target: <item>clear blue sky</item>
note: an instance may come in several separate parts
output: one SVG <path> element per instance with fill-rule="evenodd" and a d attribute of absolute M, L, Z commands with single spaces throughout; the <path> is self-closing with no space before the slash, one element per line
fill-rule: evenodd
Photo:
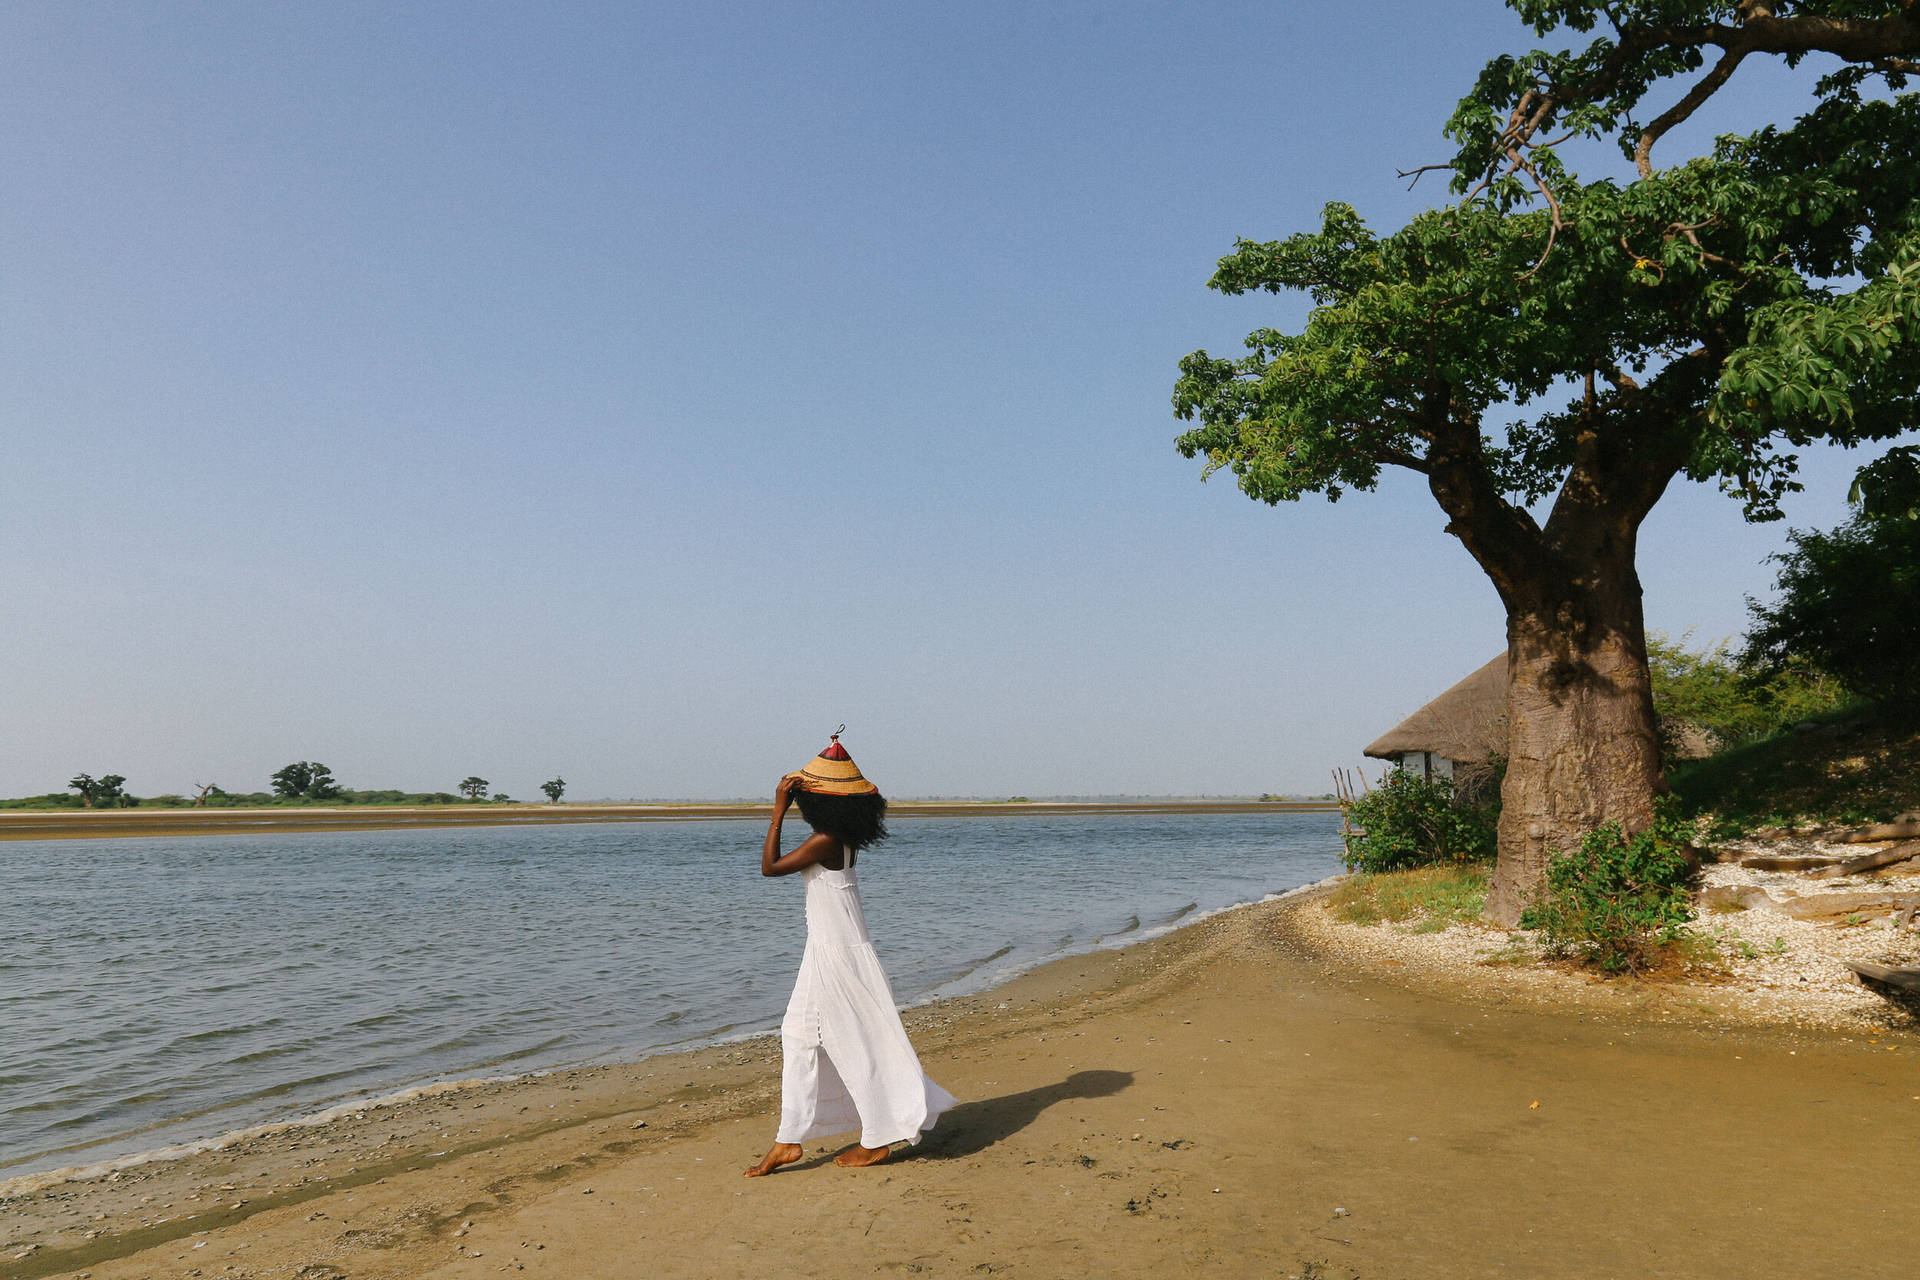
<path fill-rule="evenodd" d="M 1175 454 L 1169 396 L 1180 356 L 1304 314 L 1296 299 L 1219 299 L 1203 283 L 1234 240 L 1303 230 L 1336 198 L 1388 229 L 1445 189 L 1405 190 L 1394 170 L 1445 156 L 1439 126 L 1486 57 L 1533 41 L 1495 0 L 1331 4 L 10 4 L 0 11 L 0 575 L 0 795 L 59 789 L 75 771 L 124 773 L 135 792 L 258 788 L 288 760 L 323 760 L 347 785 L 442 789 L 475 772 L 523 799 L 558 772 L 575 798 L 757 796 L 846 721 L 852 752 L 892 794 L 1317 792 L 1369 739 L 1504 645 L 1498 601 L 1411 476 L 1338 502 L 1262 508 Z M 1641 539 L 1650 626 L 1737 634 L 1785 529 L 1742 526 L 1734 503 L 1696 487 L 1673 492 Z M 1782 74 L 1754 68 L 1716 118 L 1664 145 L 1667 156 L 1797 101 Z M 1792 522 L 1835 524 L 1855 458 L 1819 459 Z"/>

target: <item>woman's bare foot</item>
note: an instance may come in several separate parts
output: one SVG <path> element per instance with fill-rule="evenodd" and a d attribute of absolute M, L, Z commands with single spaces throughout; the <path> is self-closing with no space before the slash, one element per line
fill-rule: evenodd
<path fill-rule="evenodd" d="M 885 1146 L 875 1149 L 857 1145 L 843 1151 L 834 1157 L 834 1163 L 839 1166 L 853 1168 L 871 1166 L 882 1162 L 889 1156 L 891 1148 Z"/>
<path fill-rule="evenodd" d="M 744 1177 L 756 1177 L 768 1174 L 783 1165 L 792 1163 L 801 1159 L 803 1152 L 802 1145 L 776 1142 L 759 1164 L 742 1172 Z"/>

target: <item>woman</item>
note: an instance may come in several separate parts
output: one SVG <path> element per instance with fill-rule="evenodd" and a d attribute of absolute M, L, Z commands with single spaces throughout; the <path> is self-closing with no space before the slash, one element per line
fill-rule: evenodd
<path fill-rule="evenodd" d="M 915 1143 L 956 1100 L 926 1076 L 909 1042 L 866 927 L 854 866 L 859 849 L 885 838 L 885 800 L 840 745 L 836 731 L 827 748 L 798 773 L 780 779 L 762 853 L 761 873 L 770 877 L 801 873 L 805 885 L 808 937 L 796 984 L 782 1026 L 783 1067 L 781 1120 L 772 1149 L 745 1177 L 761 1176 L 801 1158 L 803 1141 L 858 1128 L 861 1141 L 834 1158 L 843 1168 L 880 1164 L 895 1142 Z M 779 853 L 782 822 L 790 804 L 796 803 L 814 833 L 784 857 Z"/>

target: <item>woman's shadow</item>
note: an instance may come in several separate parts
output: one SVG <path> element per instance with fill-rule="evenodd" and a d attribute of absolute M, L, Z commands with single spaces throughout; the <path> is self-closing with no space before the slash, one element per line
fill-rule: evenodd
<path fill-rule="evenodd" d="M 1061 1101 L 1111 1096 L 1130 1086 L 1135 1078 L 1132 1072 L 1112 1070 L 1087 1070 L 1074 1073 L 1061 1082 L 1003 1096 L 960 1103 L 942 1115 L 936 1127 L 919 1146 L 897 1153 L 895 1158 L 947 1160 L 974 1155 L 1026 1128 L 1047 1108 Z"/>

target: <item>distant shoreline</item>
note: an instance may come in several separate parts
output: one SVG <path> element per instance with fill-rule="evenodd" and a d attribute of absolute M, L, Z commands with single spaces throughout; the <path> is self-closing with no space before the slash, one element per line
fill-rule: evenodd
<path fill-rule="evenodd" d="M 0 840 L 193 836 L 362 830 L 391 830 L 650 821 L 739 820 L 764 818 L 769 808 L 766 803 L 590 805 L 461 805 L 414 807 L 116 810 L 0 810 Z M 893 818 L 1067 815 L 1215 814 L 1336 811 L 1334 801 L 1256 801 L 1166 800 L 1131 802 L 892 802 L 888 815 Z"/>

